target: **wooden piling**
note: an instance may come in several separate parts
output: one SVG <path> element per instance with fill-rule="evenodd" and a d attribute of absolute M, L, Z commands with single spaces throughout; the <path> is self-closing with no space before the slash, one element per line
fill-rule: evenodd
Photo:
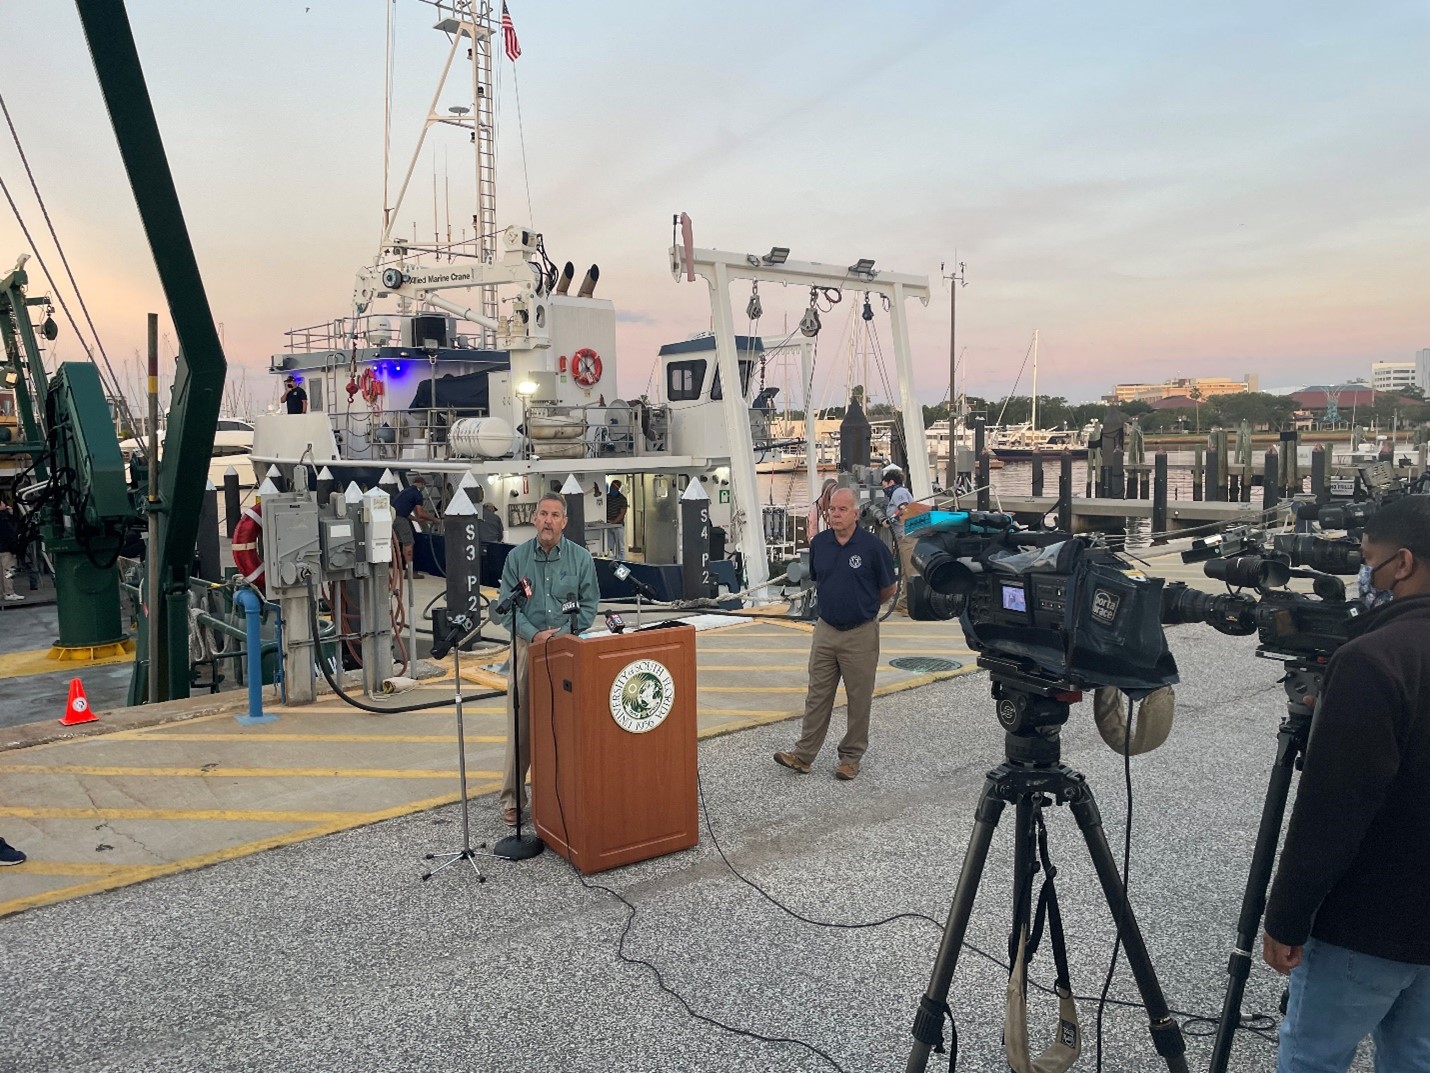
<path fill-rule="evenodd" d="M 1279 484 L 1279 458 L 1277 449 L 1273 446 L 1268 448 L 1265 455 L 1262 491 L 1262 503 L 1263 511 L 1269 512 L 1275 508 L 1280 501 Z"/>
<path fill-rule="evenodd" d="M 1073 507 L 1073 460 L 1069 454 L 1065 452 L 1060 461 L 1058 528 L 1064 532 L 1071 532 Z"/>
<path fill-rule="evenodd" d="M 1152 521 L 1151 526 L 1153 538 L 1168 531 L 1168 513 L 1167 509 L 1168 487 L 1168 457 L 1165 449 L 1159 449 L 1154 456 L 1154 468 L 1155 474 L 1152 486 Z"/>

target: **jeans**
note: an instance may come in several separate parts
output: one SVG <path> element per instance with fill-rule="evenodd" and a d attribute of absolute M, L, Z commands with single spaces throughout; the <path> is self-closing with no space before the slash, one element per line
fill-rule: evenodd
<path fill-rule="evenodd" d="M 1430 966 L 1421 966 L 1379 958 L 1311 939 L 1305 945 L 1302 963 L 1292 972 L 1287 1013 L 1280 1030 L 1277 1073 L 1345 1073 L 1353 1060 L 1358 1044 L 1369 1033 L 1375 1045 L 1375 1073 L 1430 1073 Z"/>
<path fill-rule="evenodd" d="M 611 524 L 611 528 L 606 530 L 606 544 L 608 552 L 613 559 L 620 560 L 625 559 L 625 522 Z"/>

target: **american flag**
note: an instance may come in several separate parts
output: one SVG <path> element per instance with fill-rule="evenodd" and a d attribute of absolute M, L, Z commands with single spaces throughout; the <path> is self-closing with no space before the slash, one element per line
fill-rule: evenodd
<path fill-rule="evenodd" d="M 501 23 L 505 53 L 509 59 L 514 62 L 520 57 L 521 51 L 516 31 L 506 4 L 503 2 L 501 19 Z"/>

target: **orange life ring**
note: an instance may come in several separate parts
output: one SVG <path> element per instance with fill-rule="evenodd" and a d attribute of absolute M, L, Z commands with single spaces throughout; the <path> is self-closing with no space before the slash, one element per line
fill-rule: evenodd
<path fill-rule="evenodd" d="M 364 400 L 371 404 L 383 395 L 385 390 L 383 382 L 374 374 L 373 370 L 369 368 L 364 370 L 359 381 L 359 390 Z"/>
<path fill-rule="evenodd" d="M 571 358 L 571 374 L 576 383 L 587 388 L 594 386 L 601 379 L 602 371 L 602 361 L 598 354 L 590 348 L 582 348 L 574 352 Z"/>
<path fill-rule="evenodd" d="M 245 508 L 232 536 L 232 551 L 235 564 L 245 580 L 261 592 L 265 591 L 264 566 L 262 548 L 263 521 L 260 502 L 251 507 Z"/>

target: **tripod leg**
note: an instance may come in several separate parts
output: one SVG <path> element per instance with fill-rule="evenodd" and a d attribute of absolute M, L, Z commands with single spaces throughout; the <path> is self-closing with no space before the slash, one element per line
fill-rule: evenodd
<path fill-rule="evenodd" d="M 1179 1026 L 1172 1018 L 1130 904 L 1126 904 L 1125 888 L 1102 825 L 1099 811 L 1090 790 L 1084 785 L 1082 798 L 1071 802 L 1071 808 L 1081 828 L 1124 948 L 1150 1021 L 1150 1029 L 1155 1048 L 1173 1073 L 1188 1073 L 1184 1040 Z"/>
<path fill-rule="evenodd" d="M 1226 1073 L 1235 1031 L 1240 1022 L 1242 998 L 1252 963 L 1254 946 L 1263 914 L 1294 768 L 1306 744 L 1309 719 L 1299 720 L 1294 715 L 1281 725 L 1276 760 L 1272 769 L 1238 921 L 1236 941 L 1227 968 L 1229 979 L 1213 1048 L 1210 1073 Z"/>
<path fill-rule="evenodd" d="M 928 988 L 921 999 L 913 1028 L 914 1043 L 906 1067 L 907 1073 L 924 1073 L 933 1047 L 941 1043 L 943 1031 L 943 1013 L 994 832 L 1005 805 L 1002 799 L 991 796 L 996 784 L 991 776 L 986 782 L 975 811 L 976 818 L 956 888 L 944 934 Z"/>

